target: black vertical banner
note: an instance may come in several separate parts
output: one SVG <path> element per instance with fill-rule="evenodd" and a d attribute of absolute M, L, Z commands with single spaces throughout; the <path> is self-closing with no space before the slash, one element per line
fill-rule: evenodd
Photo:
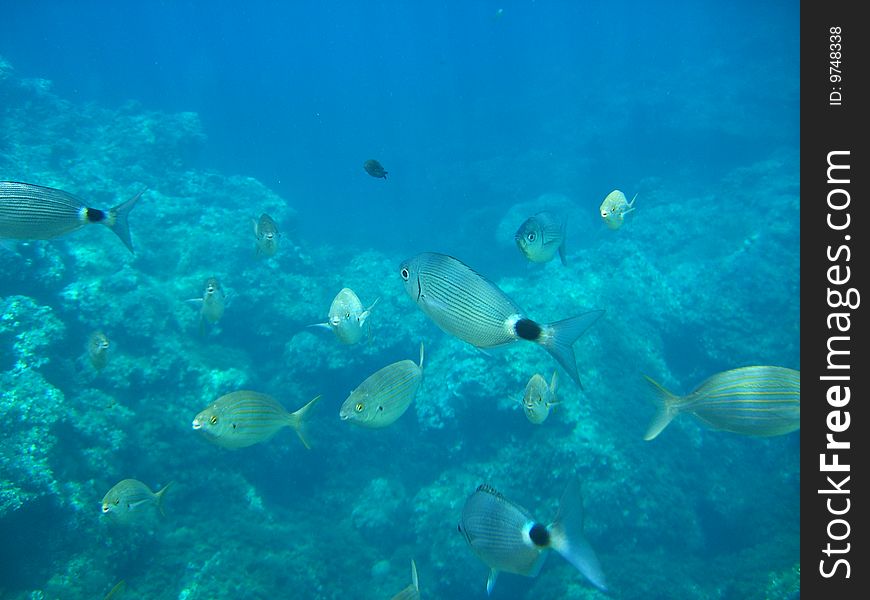
<path fill-rule="evenodd" d="M 858 15 L 863 3 L 814 0 L 801 2 L 801 369 L 802 373 L 801 458 L 801 587 L 805 598 L 851 599 L 868 597 L 870 583 L 870 534 L 865 530 L 868 485 L 867 456 L 870 452 L 867 401 L 870 361 L 864 302 L 870 302 L 870 293 L 865 284 L 870 265 L 867 180 L 870 176 L 866 148 L 870 110 L 867 92 L 870 22 Z"/>

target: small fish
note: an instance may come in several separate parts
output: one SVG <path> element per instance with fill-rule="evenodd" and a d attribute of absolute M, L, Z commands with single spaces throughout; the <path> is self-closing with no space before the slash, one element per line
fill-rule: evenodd
<path fill-rule="evenodd" d="M 547 556 L 547 549 L 553 549 L 580 571 L 594 586 L 603 591 L 607 590 L 604 574 L 594 551 L 583 534 L 583 513 L 579 482 L 573 480 L 562 496 L 555 521 L 548 526 L 536 521 L 526 509 L 514 503 L 487 484 L 480 485 L 465 503 L 458 529 L 464 536 L 471 549 L 491 570 L 487 582 L 487 594 L 491 593 L 500 571 L 533 577 L 538 574 Z"/>
<path fill-rule="evenodd" d="M 393 596 L 390 600 L 420 600 L 421 596 L 419 587 L 417 571 L 415 562 L 412 558 L 411 563 L 411 583 L 405 588 Z"/>
<path fill-rule="evenodd" d="M 340 418 L 360 426 L 370 428 L 381 428 L 390 425 L 403 415 L 414 399 L 422 381 L 423 347 L 421 342 L 419 365 L 407 359 L 389 365 L 379 370 L 367 378 L 349 395 L 340 408 Z"/>
<path fill-rule="evenodd" d="M 548 212 L 541 212 L 525 220 L 515 234 L 515 241 L 519 249 L 528 260 L 540 263 L 549 262 L 558 251 L 563 266 L 567 264 L 565 253 L 565 240 L 566 220 Z"/>
<path fill-rule="evenodd" d="M 658 395 L 659 409 L 643 438 L 648 441 L 654 439 L 679 413 L 688 413 L 712 429 L 759 437 L 783 435 L 798 430 L 800 426 L 800 371 L 774 366 L 750 366 L 720 372 L 708 378 L 689 394 L 681 397 L 674 395 L 649 377 L 644 376 Z"/>
<path fill-rule="evenodd" d="M 572 345 L 605 311 L 596 310 L 556 322 L 540 324 L 524 315 L 523 310 L 496 285 L 457 259 L 447 255 L 425 252 L 404 261 L 399 270 L 406 292 L 423 312 L 428 316 L 444 331 L 479 348 L 495 347 L 523 340 L 531 341 L 541 346 L 557 360 L 579 386 L 580 382 Z"/>
<path fill-rule="evenodd" d="M 119 522 L 131 522 L 137 520 L 148 510 L 156 507 L 161 514 L 165 514 L 163 510 L 163 496 L 172 483 L 171 482 L 155 493 L 151 492 L 150 488 L 140 481 L 133 479 L 124 479 L 111 488 L 105 495 L 102 501 L 102 513 L 109 515 Z"/>
<path fill-rule="evenodd" d="M 100 370 L 106 366 L 108 359 L 108 350 L 110 346 L 110 342 L 104 333 L 100 331 L 95 331 L 89 338 L 87 346 L 88 356 L 92 365 L 95 369 Z"/>
<path fill-rule="evenodd" d="M 0 239 L 33 240 L 47 240 L 67 234 L 93 223 L 98 223 L 106 226 L 116 234 L 130 251 L 134 252 L 128 224 L 128 215 L 144 191 L 138 193 L 128 200 L 108 210 L 102 210 L 89 207 L 79 198 L 62 190 L 26 183 L 7 181 L 0 181 Z"/>
<path fill-rule="evenodd" d="M 548 388 L 545 378 L 539 374 L 534 374 L 526 385 L 522 402 L 526 415 L 529 421 L 535 424 L 539 424 L 544 422 L 548 416 L 552 406 L 559 403 L 555 394 L 557 383 L 557 373 L 555 370 Z"/>
<path fill-rule="evenodd" d="M 354 344 L 361 339 L 363 332 L 363 326 L 379 299 L 378 297 L 368 308 L 364 308 L 358 296 L 349 288 L 343 288 L 335 297 L 330 307 L 327 322 L 310 325 L 310 327 L 319 327 L 331 330 L 343 344 Z"/>
<path fill-rule="evenodd" d="M 190 304 L 200 308 L 200 334 L 205 334 L 205 323 L 209 322 L 213 324 L 218 322 L 224 313 L 226 302 L 226 297 L 217 278 L 211 277 L 206 280 L 203 297 L 186 300 Z"/>
<path fill-rule="evenodd" d="M 614 190 L 606 196 L 600 207 L 600 214 L 606 225 L 611 229 L 619 229 L 623 224 L 625 215 L 633 211 L 637 193 L 629 204 L 624 193 L 618 190 Z"/>
<path fill-rule="evenodd" d="M 290 413 L 271 396 L 253 391 L 241 390 L 221 396 L 211 405 L 197 414 L 192 423 L 192 428 L 203 432 L 209 441 L 225 448 L 234 449 L 250 446 L 267 440 L 284 427 L 293 428 L 306 448 L 311 448 L 303 434 L 303 425 L 309 411 L 319 400 L 321 396 L 317 396 L 295 412 Z"/>
<path fill-rule="evenodd" d="M 377 178 L 382 178 L 386 179 L 388 173 L 378 161 L 373 159 L 365 160 L 364 167 L 365 171 L 371 176 Z"/>
<path fill-rule="evenodd" d="M 276 253 L 279 234 L 277 224 L 268 214 L 262 213 L 258 222 L 252 219 L 254 227 L 254 232 L 256 239 L 256 251 L 258 255 L 261 253 L 266 256 L 272 256 Z"/>

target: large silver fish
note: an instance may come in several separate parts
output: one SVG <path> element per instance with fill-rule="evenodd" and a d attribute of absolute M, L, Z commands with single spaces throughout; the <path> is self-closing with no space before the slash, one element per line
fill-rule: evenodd
<path fill-rule="evenodd" d="M 424 350 L 421 342 L 419 365 L 410 360 L 403 360 L 389 365 L 379 370 L 367 378 L 349 395 L 340 408 L 340 418 L 357 425 L 369 428 L 382 428 L 391 424 L 404 414 L 415 397 L 422 381 L 422 370 Z"/>
<path fill-rule="evenodd" d="M 303 434 L 303 425 L 309 410 L 321 399 L 319 395 L 291 414 L 271 396 L 253 391 L 241 390 L 221 396 L 211 405 L 196 415 L 192 423 L 193 429 L 202 431 L 210 442 L 223 447 L 233 449 L 245 447 L 267 440 L 284 427 L 293 428 L 306 448 L 310 447 Z"/>
<path fill-rule="evenodd" d="M 142 517 L 148 508 L 155 507 L 164 515 L 162 505 L 163 497 L 171 482 L 157 492 L 152 492 L 148 486 L 140 481 L 133 479 L 124 479 L 111 488 L 105 495 L 102 501 L 102 513 L 106 514 L 120 522 L 127 523 L 132 522 Z"/>
<path fill-rule="evenodd" d="M 529 511 L 509 500 L 491 486 L 483 484 L 468 498 L 464 506 L 458 529 L 464 536 L 471 549 L 490 569 L 486 591 L 490 594 L 500 571 L 533 577 L 538 574 L 547 556 L 547 549 L 553 549 L 580 571 L 593 585 L 603 591 L 607 589 L 604 575 L 596 555 L 583 533 L 583 513 L 579 482 L 573 480 L 562 496 L 556 518 L 548 527 L 534 519 Z"/>
<path fill-rule="evenodd" d="M 379 301 L 378 297 L 367 309 L 363 306 L 360 300 L 352 289 L 344 287 L 335 297 L 330 307 L 327 322 L 310 325 L 310 327 L 319 327 L 331 330 L 343 344 L 353 344 L 359 341 L 363 334 L 363 327 L 372 310 Z"/>
<path fill-rule="evenodd" d="M 443 254 L 425 252 L 402 262 L 399 270 L 406 291 L 420 309 L 444 331 L 479 348 L 489 348 L 524 340 L 539 344 L 556 359 L 579 386 L 580 381 L 572 345 L 605 311 L 596 310 L 556 322 L 540 324 L 526 316 L 523 310 L 496 285 L 457 259 Z"/>
<path fill-rule="evenodd" d="M 108 210 L 102 210 L 86 206 L 84 201 L 65 191 L 33 184 L 0 180 L 0 239 L 33 240 L 47 240 L 67 234 L 93 223 L 98 223 L 104 225 L 114 232 L 131 252 L 134 252 L 128 224 L 128 216 L 143 192 L 138 193 L 128 200 Z"/>
<path fill-rule="evenodd" d="M 800 371 L 774 366 L 750 366 L 720 372 L 708 378 L 689 394 L 681 397 L 675 395 L 650 378 L 646 377 L 658 396 L 659 408 L 643 439 L 652 441 L 679 413 L 689 413 L 709 428 L 753 436 L 775 436 L 789 433 L 800 428 Z"/>
<path fill-rule="evenodd" d="M 528 218 L 519 228 L 515 234 L 515 241 L 519 249 L 528 260 L 541 263 L 550 261 L 558 251 L 563 266 L 567 264 L 565 253 L 565 235 L 566 223 L 565 219 L 545 211 Z"/>

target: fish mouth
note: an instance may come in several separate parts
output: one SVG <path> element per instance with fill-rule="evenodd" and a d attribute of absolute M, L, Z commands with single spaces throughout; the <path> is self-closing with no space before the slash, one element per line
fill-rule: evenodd
<path fill-rule="evenodd" d="M 107 503 L 103 503 L 102 506 L 102 512 L 104 513 L 108 513 L 109 511 L 109 506 Z"/>
<path fill-rule="evenodd" d="M 194 430 L 198 430 L 202 428 L 202 424 L 204 424 L 198 419 L 194 419 L 192 423 L 192 427 Z"/>

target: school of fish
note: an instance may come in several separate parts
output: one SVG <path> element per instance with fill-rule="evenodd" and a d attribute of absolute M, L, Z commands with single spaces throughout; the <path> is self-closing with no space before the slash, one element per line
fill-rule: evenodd
<path fill-rule="evenodd" d="M 580 381 L 573 345 L 605 312 L 591 309 L 554 322 L 537 322 L 494 283 L 454 256 L 424 251 L 399 263 L 398 274 L 409 298 L 439 329 L 481 350 L 526 341 L 542 347 L 579 387 Z M 548 525 L 534 519 L 529 511 L 505 496 L 484 482 L 466 500 L 457 526 L 472 552 L 491 570 L 485 588 L 490 594 L 501 571 L 535 578 L 552 549 L 576 568 L 593 587 L 607 592 L 607 582 L 596 554 L 583 534 L 583 514 L 579 480 L 570 480 L 560 502 L 558 516 Z M 800 371 L 774 366 L 746 366 L 714 374 L 685 396 L 675 395 L 647 376 L 658 402 L 658 409 L 643 439 L 654 440 L 678 414 L 688 414 L 711 429 L 758 437 L 784 435 L 800 428 Z M 48 240 L 70 234 L 92 223 L 105 225 L 133 252 L 127 217 L 144 192 L 108 210 L 95 209 L 68 192 L 29 183 L 2 181 L 0 185 L 0 240 Z M 294 430 L 306 449 L 310 447 L 303 428 L 321 395 L 291 413 L 270 395 L 250 390 L 237 390 L 220 396 L 193 417 L 192 426 L 206 441 L 231 451 L 264 443 L 285 427 Z M 380 429 L 395 424 L 411 406 L 423 382 L 424 349 L 421 342 L 418 362 L 407 359 L 392 363 L 371 374 L 352 391 L 338 409 L 340 420 L 365 428 Z M 527 261 L 546 264 L 557 255 L 565 266 L 567 219 L 554 212 L 540 211 L 520 223 L 513 240 Z M 171 482 L 154 492 L 143 482 L 128 478 L 116 483 L 102 498 L 102 512 L 115 522 L 129 524 L 163 513 L 163 499 Z M 366 307 L 352 289 L 343 287 L 329 307 L 327 321 L 308 326 L 330 330 L 342 344 L 353 345 L 361 341 L 378 298 Z M 549 381 L 533 372 L 523 392 L 521 408 L 531 424 L 542 425 L 558 401 L 556 394 L 559 371 L 554 371 Z M 228 300 L 217 277 L 207 278 L 200 296 L 186 301 L 198 309 L 200 332 L 222 320 Z M 636 204 L 616 189 L 607 195 L 598 211 L 608 229 L 620 229 Z M 264 212 L 253 223 L 256 254 L 268 258 L 278 253 L 279 225 Z M 108 365 L 110 341 L 102 331 L 94 331 L 86 343 L 86 355 L 97 372 Z M 411 559 L 411 582 L 392 599 L 412 600 L 421 598 L 416 562 Z M 374 178 L 386 179 L 388 173 L 376 159 L 364 161 L 364 171 Z M 123 579 L 106 597 L 123 592 Z"/>

